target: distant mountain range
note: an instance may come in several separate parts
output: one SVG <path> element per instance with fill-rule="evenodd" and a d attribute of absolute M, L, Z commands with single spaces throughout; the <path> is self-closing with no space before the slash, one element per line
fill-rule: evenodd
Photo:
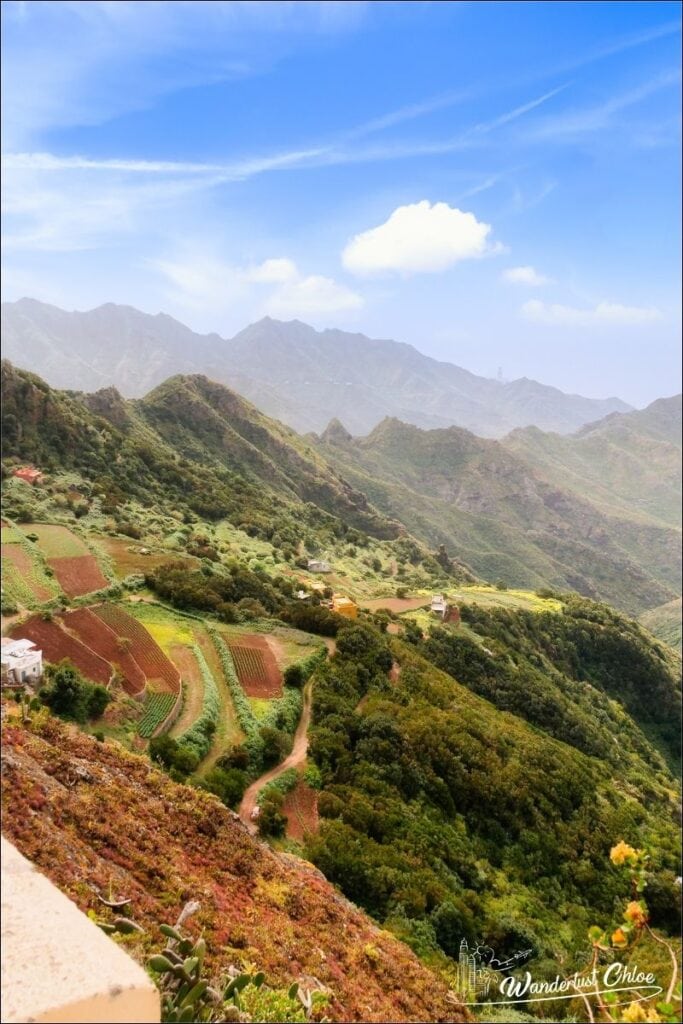
<path fill-rule="evenodd" d="M 680 595 L 680 527 L 673 507 L 680 498 L 680 448 L 673 441 L 681 419 L 681 398 L 659 401 L 641 412 L 612 416 L 567 438 L 532 430 L 516 432 L 499 443 L 456 427 L 427 431 L 388 417 L 366 437 L 356 439 L 335 419 L 322 434 L 303 437 L 271 419 L 224 386 L 199 375 L 172 377 L 140 400 L 126 401 L 111 387 L 89 395 L 54 391 L 33 375 L 3 363 L 3 457 L 28 461 L 54 472 L 78 470 L 93 482 L 113 508 L 127 500 L 174 509 L 184 504 L 203 518 L 227 518 L 267 538 L 276 532 L 295 548 L 306 535 L 309 550 L 324 550 L 332 533 L 341 536 L 348 526 L 400 548 L 404 538 L 420 542 L 421 557 L 441 544 L 464 574 L 469 566 L 481 578 L 521 587 L 569 589 L 607 601 L 635 615 L 665 605 Z"/>
<path fill-rule="evenodd" d="M 611 413 L 626 413 L 632 408 L 617 398 L 599 400 L 566 393 L 525 378 L 507 383 L 480 377 L 454 365 L 427 357 L 408 344 L 334 330 L 317 331 L 300 321 L 282 322 L 266 318 L 247 327 L 230 340 L 215 334 L 199 335 L 166 314 L 149 315 L 127 306 L 107 304 L 87 312 L 69 312 L 28 298 L 2 305 L 3 354 L 16 365 L 39 373 L 51 386 L 88 392 L 114 385 L 125 397 L 141 397 L 172 375 L 201 373 L 232 388 L 269 414 L 301 432 L 322 432 L 332 416 L 339 418 L 353 435 L 366 434 L 388 416 L 425 428 L 465 427 L 482 437 L 501 437 L 514 429 L 531 426 L 565 435 Z"/>

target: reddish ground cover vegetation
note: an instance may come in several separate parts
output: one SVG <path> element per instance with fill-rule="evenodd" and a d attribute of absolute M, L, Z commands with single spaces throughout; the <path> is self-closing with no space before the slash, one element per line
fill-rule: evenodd
<path fill-rule="evenodd" d="M 94 609 L 96 615 L 110 627 L 116 636 L 128 638 L 130 642 L 130 653 L 145 675 L 150 689 L 178 693 L 180 689 L 180 675 L 177 669 L 172 663 L 143 625 L 116 604 L 105 604 Z"/>
<path fill-rule="evenodd" d="M 63 618 L 63 624 L 69 630 L 76 633 L 86 645 L 117 668 L 123 677 L 122 685 L 127 692 L 132 695 L 140 694 L 144 690 L 146 682 L 145 674 L 130 653 L 130 641 L 117 637 L 116 633 L 99 617 L 86 607 L 67 613 Z"/>
<path fill-rule="evenodd" d="M 113 673 L 112 665 L 84 644 L 76 637 L 64 630 L 58 621 L 47 621 L 38 616 L 34 616 L 25 622 L 12 628 L 11 635 L 16 638 L 26 638 L 31 640 L 42 650 L 44 659 L 49 662 L 56 663 L 67 657 L 88 679 L 107 686 Z"/>
<path fill-rule="evenodd" d="M 252 634 L 241 637 L 237 640 L 230 640 L 228 644 L 240 682 L 247 696 L 259 698 L 273 698 L 282 696 L 282 677 L 271 649 L 264 637 Z"/>
<path fill-rule="evenodd" d="M 93 555 L 84 555 L 75 557 L 57 557 L 49 558 L 48 562 L 65 594 L 70 597 L 75 597 L 108 587 L 108 583 Z"/>
<path fill-rule="evenodd" d="M 4 833 L 21 851 L 84 911 L 110 916 L 92 890 L 112 891 L 130 898 L 129 912 L 147 934 L 129 936 L 125 949 L 143 963 L 149 956 L 151 943 L 159 943 L 159 922 L 174 923 L 187 899 L 198 900 L 201 909 L 186 923 L 191 935 L 203 934 L 207 944 L 206 972 L 217 986 L 242 955 L 266 973 L 268 983 L 284 986 L 314 978 L 331 992 L 325 1015 L 334 1021 L 420 1021 L 465 1022 L 472 1018 L 452 995 L 443 979 L 428 969 L 409 949 L 342 898 L 314 867 L 290 855 L 277 855 L 264 844 L 254 841 L 234 815 L 210 794 L 175 783 L 144 759 L 124 752 L 116 743 L 100 743 L 52 717 L 32 733 L 13 720 L 3 726 L 3 770 Z M 74 763 L 85 769 L 74 775 Z"/>
<path fill-rule="evenodd" d="M 301 841 L 307 833 L 317 832 L 319 823 L 317 800 L 317 792 L 302 780 L 285 796 L 282 812 L 287 818 L 287 824 L 286 833 L 289 838 Z"/>

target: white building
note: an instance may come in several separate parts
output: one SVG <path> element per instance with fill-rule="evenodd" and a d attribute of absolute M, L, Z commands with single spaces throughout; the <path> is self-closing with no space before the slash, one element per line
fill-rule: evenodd
<path fill-rule="evenodd" d="M 331 573 L 331 567 L 328 562 L 321 560 L 314 560 L 308 560 L 307 567 L 310 572 L 325 573 Z"/>
<path fill-rule="evenodd" d="M 28 683 L 37 683 L 43 673 L 42 656 L 42 651 L 38 650 L 33 641 L 26 639 L 17 640 L 4 636 L 1 641 L 1 659 L 2 681 L 8 685 L 14 685 Z"/>
<path fill-rule="evenodd" d="M 438 614 L 444 619 L 448 609 L 448 605 L 443 595 L 438 594 L 433 596 L 431 602 L 431 612 Z"/>

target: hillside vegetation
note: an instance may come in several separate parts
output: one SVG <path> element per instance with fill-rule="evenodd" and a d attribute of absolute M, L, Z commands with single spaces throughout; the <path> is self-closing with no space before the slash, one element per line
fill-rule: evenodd
<path fill-rule="evenodd" d="M 591 465 L 591 444 L 577 436 L 563 437 L 534 430 L 514 434 L 503 442 L 484 440 L 458 428 L 424 431 L 393 419 L 387 419 L 366 437 L 353 439 L 338 423 L 332 423 L 320 439 L 320 451 L 381 510 L 400 521 L 425 544 L 441 544 L 485 579 L 501 578 L 512 586 L 535 588 L 542 586 L 576 590 L 587 596 L 606 600 L 632 614 L 668 601 L 679 594 L 681 565 L 680 520 L 673 512 L 677 495 L 680 510 L 680 448 L 642 428 L 644 413 L 606 419 L 605 424 L 634 421 L 627 434 L 639 455 L 629 461 L 621 447 L 604 445 L 599 427 L 585 437 L 596 435 L 595 447 L 604 453 L 582 477 L 571 465 Z M 673 401 L 660 411 L 658 419 L 670 422 L 672 435 L 681 409 Z M 610 505 L 604 496 L 614 477 L 620 478 Z M 593 477 L 604 481 L 594 487 Z"/>
<path fill-rule="evenodd" d="M 424 953 L 438 948 L 454 957 L 463 934 L 508 953 L 520 948 L 535 949 L 535 975 L 562 951 L 565 965 L 580 955 L 591 918 L 608 912 L 615 898 L 622 896 L 622 884 L 607 858 L 614 837 L 628 836 L 656 851 L 653 887 L 658 893 L 657 925 L 676 929 L 677 785 L 657 745 L 668 752 L 675 739 L 672 715 L 681 693 L 675 665 L 635 627 L 629 631 L 623 619 L 588 602 L 570 603 L 561 614 L 466 610 L 473 628 L 496 648 L 490 655 L 450 628 L 436 629 L 428 639 L 407 629 L 408 643 L 385 638 L 361 625 L 339 633 L 336 656 L 317 673 L 311 753 L 323 776 L 320 831 L 305 844 L 309 856 L 342 890 Z M 387 673 L 394 661 L 401 671 Z"/>
<path fill-rule="evenodd" d="M 256 963 L 275 985 L 301 981 L 302 987 L 327 989 L 331 1000 L 326 1012 L 333 1020 L 466 1021 L 470 1015 L 450 997 L 447 985 L 397 940 L 379 929 L 362 913 L 345 901 L 317 871 L 296 857 L 280 857 L 252 838 L 237 818 L 212 795 L 176 784 L 141 757 L 127 754 L 116 745 L 99 743 L 52 718 L 28 730 L 8 723 L 3 730 L 3 829 L 15 845 L 85 911 L 105 913 L 96 891 L 131 900 L 131 913 L 147 934 L 126 937 L 126 948 L 141 960 L 160 948 L 159 923 L 173 924 L 187 900 L 198 900 L 202 907 L 187 926 L 193 936 L 203 932 L 207 945 L 207 970 L 214 978 L 225 976 L 230 965 L 245 969 Z"/>

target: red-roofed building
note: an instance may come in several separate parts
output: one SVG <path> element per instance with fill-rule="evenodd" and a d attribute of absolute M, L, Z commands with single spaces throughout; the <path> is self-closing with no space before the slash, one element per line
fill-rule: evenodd
<path fill-rule="evenodd" d="M 28 466 L 26 467 L 21 467 L 14 470 L 12 475 L 33 485 L 42 482 L 43 474 L 39 470 L 33 467 Z"/>

